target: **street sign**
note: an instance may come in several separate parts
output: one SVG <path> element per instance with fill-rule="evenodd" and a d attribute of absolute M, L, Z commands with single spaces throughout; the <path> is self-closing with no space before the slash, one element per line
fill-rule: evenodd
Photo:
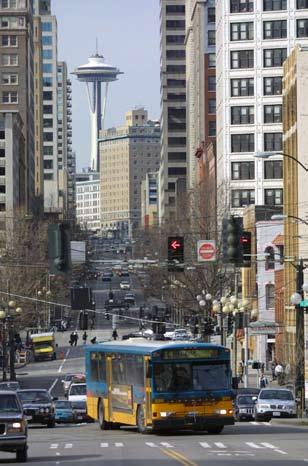
<path fill-rule="evenodd" d="M 299 305 L 301 306 L 299 307 L 308 307 L 308 300 L 302 300 Z"/>
<path fill-rule="evenodd" d="M 197 256 L 198 262 L 209 262 L 216 261 L 216 242 L 211 240 L 199 240 L 197 243 Z"/>

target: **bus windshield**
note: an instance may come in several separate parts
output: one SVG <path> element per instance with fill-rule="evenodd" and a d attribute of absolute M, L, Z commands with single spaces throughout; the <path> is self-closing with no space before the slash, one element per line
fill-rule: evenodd
<path fill-rule="evenodd" d="M 229 365 L 224 362 L 205 363 L 203 362 L 193 362 L 192 361 L 185 363 L 158 363 L 154 364 L 154 390 L 157 392 L 171 392 L 194 391 L 202 391 L 226 389 L 230 389 L 230 378 Z"/>

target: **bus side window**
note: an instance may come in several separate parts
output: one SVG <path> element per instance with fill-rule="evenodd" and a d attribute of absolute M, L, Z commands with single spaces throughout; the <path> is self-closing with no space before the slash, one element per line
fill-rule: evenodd
<path fill-rule="evenodd" d="M 106 357 L 105 353 L 99 353 L 98 356 L 98 380 L 102 382 L 106 382 Z"/>
<path fill-rule="evenodd" d="M 112 383 L 115 384 L 125 384 L 127 383 L 126 378 L 126 364 L 125 355 L 118 354 L 114 354 L 112 358 Z"/>
<path fill-rule="evenodd" d="M 91 352 L 90 359 L 90 368 L 91 380 L 95 382 L 96 381 L 98 381 L 98 353 L 94 352 Z"/>

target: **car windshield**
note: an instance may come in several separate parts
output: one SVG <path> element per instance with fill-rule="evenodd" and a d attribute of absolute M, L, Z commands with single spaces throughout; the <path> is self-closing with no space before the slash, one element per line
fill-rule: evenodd
<path fill-rule="evenodd" d="M 154 384 L 156 392 L 170 392 L 215 390 L 230 388 L 230 384 L 229 367 L 224 363 L 210 363 L 206 364 L 198 363 L 158 363 L 154 365 Z"/>
<path fill-rule="evenodd" d="M 39 391 L 28 391 L 22 392 L 22 391 L 18 393 L 22 402 L 25 403 L 49 403 L 51 400 L 47 392 Z"/>
<path fill-rule="evenodd" d="M 57 401 L 56 404 L 56 409 L 72 409 L 72 407 L 71 402 L 63 400 L 64 401 L 60 400 L 62 401 Z"/>
<path fill-rule="evenodd" d="M 284 390 L 264 390 L 263 392 L 262 390 L 259 396 L 260 399 L 269 399 L 288 400 L 292 400 L 294 399 L 292 394 L 290 391 Z"/>
<path fill-rule="evenodd" d="M 5 394 L 7 395 L 1 395 L 0 398 L 0 412 L 21 412 L 21 409 L 18 403 L 16 396 Z"/>
<path fill-rule="evenodd" d="M 82 384 L 77 384 L 79 385 L 74 385 L 72 386 L 70 391 L 70 395 L 86 395 L 86 385 Z"/>
<path fill-rule="evenodd" d="M 64 379 L 64 381 L 68 382 L 72 380 L 73 376 L 72 374 L 68 374 L 70 375 L 66 375 Z"/>
<path fill-rule="evenodd" d="M 86 402 L 82 401 L 76 401 L 78 402 L 74 402 L 72 403 L 73 409 L 86 409 Z"/>
<path fill-rule="evenodd" d="M 239 404 L 252 404 L 253 402 L 253 396 L 251 395 L 252 396 L 246 395 L 242 395 L 237 398 L 238 405 Z"/>

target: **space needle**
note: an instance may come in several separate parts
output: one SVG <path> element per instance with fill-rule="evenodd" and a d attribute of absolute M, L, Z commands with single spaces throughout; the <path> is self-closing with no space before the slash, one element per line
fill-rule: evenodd
<path fill-rule="evenodd" d="M 104 127 L 106 108 L 106 104 L 108 92 L 108 87 L 109 83 L 118 79 L 118 75 L 123 73 L 117 68 L 104 62 L 104 57 L 97 53 L 90 57 L 88 63 L 80 66 L 72 73 L 77 76 L 78 80 L 86 83 L 91 122 L 91 169 L 95 171 L 99 171 L 99 146 L 98 141 L 99 137 L 99 133 Z M 105 91 L 104 96 L 102 99 L 102 83 L 105 83 Z"/>

